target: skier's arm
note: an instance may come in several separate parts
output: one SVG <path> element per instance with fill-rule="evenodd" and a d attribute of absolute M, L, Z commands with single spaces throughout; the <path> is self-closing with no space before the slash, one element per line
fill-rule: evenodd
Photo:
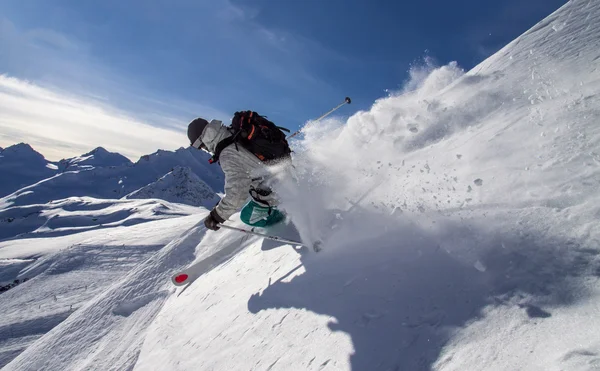
<path fill-rule="evenodd" d="M 251 184 L 251 178 L 247 170 L 240 166 L 239 161 L 233 161 L 226 156 L 221 156 L 220 164 L 225 176 L 225 195 L 223 198 L 215 208 L 213 212 L 216 212 L 221 219 L 226 220 L 232 215 L 241 209 L 249 197 L 249 191 Z"/>

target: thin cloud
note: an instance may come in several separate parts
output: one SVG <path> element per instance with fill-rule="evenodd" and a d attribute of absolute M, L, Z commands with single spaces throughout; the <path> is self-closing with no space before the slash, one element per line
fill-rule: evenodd
<path fill-rule="evenodd" d="M 271 78 L 277 81 L 290 81 L 293 85 L 297 84 L 299 78 L 321 88 L 332 88 L 311 70 L 309 66 L 318 64 L 325 60 L 348 64 L 356 62 L 351 59 L 321 45 L 318 41 L 287 32 L 281 29 L 267 27 L 258 20 L 260 10 L 247 4 L 234 4 L 229 0 L 224 0 L 222 5 L 225 9 L 224 13 L 231 16 L 223 19 L 228 22 L 226 31 L 235 33 L 236 38 L 242 41 L 240 47 L 246 48 L 245 55 L 249 54 L 254 56 L 257 68 L 263 72 L 267 78 Z M 259 52 L 255 56 L 251 53 L 259 46 Z"/>
<path fill-rule="evenodd" d="M 169 30 L 160 36 L 150 35 L 146 41 L 156 43 L 155 47 L 100 50 L 120 29 L 73 16 L 59 5 L 47 7 L 59 9 L 48 16 L 56 22 L 73 22 L 68 29 L 28 28 L 25 23 L 9 19 L 10 11 L 0 18 L 0 72 L 19 79 L 34 82 L 28 86 L 40 87 L 61 97 L 58 107 L 74 100 L 95 107 L 104 107 L 101 116 L 122 116 L 149 127 L 183 133 L 188 122 L 197 116 L 226 120 L 237 110 L 250 108 L 270 114 L 275 111 L 284 117 L 300 117 L 297 96 L 306 96 L 307 104 L 323 95 L 341 95 L 334 86 L 321 79 L 317 61 L 327 58 L 342 59 L 318 43 L 281 30 L 267 28 L 256 20 L 261 9 L 235 6 L 228 0 L 211 2 L 183 1 L 176 6 L 165 0 L 150 2 L 140 2 L 115 4 L 123 17 L 133 17 L 150 30 L 162 29 Z M 15 130 L 3 131 L 0 144 L 23 140 L 32 143 L 33 139 L 6 118 L 9 111 L 11 120 L 41 120 L 41 114 L 31 118 L 25 113 L 39 110 L 8 111 L 6 102 L 1 102 L 3 129 L 10 125 Z M 77 141 L 62 141 L 61 148 L 50 157 L 60 156 L 64 153 L 78 154 L 83 145 Z M 121 144 L 123 154 L 131 157 L 157 149 L 132 150 L 129 145 Z M 102 143 L 91 143 L 88 137 L 83 143 L 86 149 Z M 48 139 L 41 137 L 36 139 L 48 149 Z M 41 105 L 38 95 L 32 104 Z"/>
<path fill-rule="evenodd" d="M 86 98 L 128 112 L 135 112 L 135 117 L 150 125 L 161 127 L 172 121 L 178 122 L 183 126 L 193 118 L 199 115 L 209 118 L 226 119 L 230 115 L 218 109 L 199 103 L 162 95 L 147 89 L 136 80 L 112 70 L 110 66 L 99 63 L 90 55 L 90 45 L 73 37 L 51 29 L 37 28 L 29 30 L 21 30 L 8 19 L 0 17 L 0 73 L 8 71 L 9 75 L 41 83 L 45 86 L 51 86 L 53 91 Z"/>
<path fill-rule="evenodd" d="M 110 150 L 119 152 L 133 160 L 144 154 L 153 152 L 159 149 L 174 149 L 187 145 L 187 138 L 183 130 L 173 130 L 151 126 L 127 114 L 93 101 L 84 100 L 48 89 L 34 84 L 0 74 L 0 146 L 5 147 L 18 142 L 26 142 L 31 144 L 38 150 L 52 160 L 78 155 L 98 146 L 103 146 Z"/>

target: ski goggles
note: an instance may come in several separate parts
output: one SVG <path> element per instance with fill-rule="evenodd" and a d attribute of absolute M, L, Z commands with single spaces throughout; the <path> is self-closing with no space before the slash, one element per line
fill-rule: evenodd
<path fill-rule="evenodd" d="M 207 148 L 201 140 L 201 137 L 198 137 L 195 142 L 190 145 L 195 148 L 201 150 L 199 149 L 207 150 Z"/>

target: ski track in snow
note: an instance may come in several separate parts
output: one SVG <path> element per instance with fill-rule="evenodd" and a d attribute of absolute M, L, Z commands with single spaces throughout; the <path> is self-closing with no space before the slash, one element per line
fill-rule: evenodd
<path fill-rule="evenodd" d="M 69 369 L 146 370 L 587 370 L 600 368 L 599 319 L 600 299 L 600 96 L 600 2 L 573 0 L 467 74 L 455 64 L 415 71 L 407 90 L 376 102 L 371 111 L 354 114 L 346 123 L 333 119 L 308 124 L 296 145 L 294 177 L 282 170 L 275 187 L 296 227 L 283 226 L 270 232 L 310 242 L 323 240 L 321 253 L 225 231 L 207 232 L 199 222 L 206 212 L 164 202 L 156 214 L 157 201 L 72 199 L 31 206 L 16 204 L 11 212 L 22 214 L 18 229 L 0 228 L 8 239 L 0 242 L 0 279 L 31 278 L 0 295 L 0 364 L 7 370 Z M 196 270 L 191 285 L 175 289 L 169 281 L 171 274 L 191 265 Z M 104 230 L 84 218 L 107 218 Z M 141 223 L 125 223 L 134 215 Z"/>

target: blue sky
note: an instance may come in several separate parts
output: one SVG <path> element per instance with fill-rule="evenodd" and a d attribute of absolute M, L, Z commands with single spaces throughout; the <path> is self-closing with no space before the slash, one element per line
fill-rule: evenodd
<path fill-rule="evenodd" d="M 189 120 L 197 116 L 226 119 L 238 109 L 254 109 L 269 116 L 279 125 L 294 129 L 331 108 L 348 95 L 353 98 L 353 106 L 345 108 L 345 114 L 369 108 L 375 100 L 402 85 L 411 66 L 430 56 L 440 65 L 456 60 L 462 68 L 470 69 L 566 2 L 562 0 L 447 1 L 317 0 L 118 0 L 91 1 L 70 0 L 3 0 L 0 4 L 0 74 L 29 82 L 93 105 L 99 105 L 112 115 L 133 117 L 141 123 L 165 129 L 183 131 Z M 4 135 L 0 140 L 2 146 L 13 139 Z M 184 132 L 181 145 L 186 145 Z"/>

